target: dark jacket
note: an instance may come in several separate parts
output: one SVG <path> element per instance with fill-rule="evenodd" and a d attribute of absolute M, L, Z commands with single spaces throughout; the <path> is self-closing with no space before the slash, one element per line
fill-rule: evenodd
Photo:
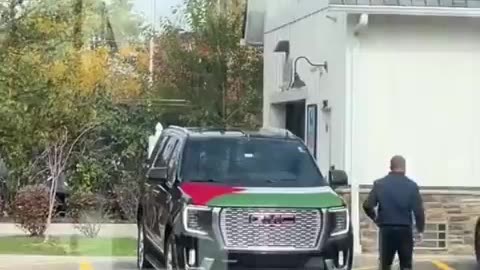
<path fill-rule="evenodd" d="M 413 222 L 412 215 L 415 219 L 416 226 L 418 232 L 423 233 L 425 224 L 425 219 L 422 199 L 417 184 L 403 174 L 397 173 L 390 173 L 382 179 L 375 181 L 372 189 L 363 205 L 364 211 L 379 227 L 386 226 L 412 226 Z M 376 212 L 374 209 L 378 207 Z"/>

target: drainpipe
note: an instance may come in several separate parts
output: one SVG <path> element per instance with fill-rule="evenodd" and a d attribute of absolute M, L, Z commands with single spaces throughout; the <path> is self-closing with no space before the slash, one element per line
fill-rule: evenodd
<path fill-rule="evenodd" d="M 346 151 L 346 159 L 348 166 L 346 166 L 349 172 L 351 181 L 351 214 L 354 238 L 354 250 L 357 254 L 361 253 L 360 232 L 360 213 L 361 209 L 359 181 L 358 177 L 354 173 L 353 169 L 354 137 L 354 133 L 353 129 L 354 123 L 354 109 L 355 99 L 354 101 L 356 79 L 358 68 L 355 62 L 355 58 L 358 53 L 360 44 L 358 39 L 356 37 L 368 27 L 368 14 L 361 14 L 358 23 L 353 28 L 353 35 L 350 36 L 349 40 L 350 40 L 349 44 L 350 48 L 348 58 L 349 63 L 348 76 L 349 80 L 348 84 L 346 122 L 348 132 L 346 137 L 348 148 Z"/>

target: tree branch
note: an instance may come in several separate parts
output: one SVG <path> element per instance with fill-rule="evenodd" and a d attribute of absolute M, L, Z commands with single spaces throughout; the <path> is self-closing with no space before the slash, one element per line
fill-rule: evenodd
<path fill-rule="evenodd" d="M 68 150 L 66 155 L 63 160 L 67 161 L 71 154 L 77 142 L 87 133 L 93 129 L 98 125 L 94 124 L 90 126 L 85 128 L 75 139 L 70 146 L 69 150 Z M 68 162 L 65 162 L 61 168 L 62 172 L 65 168 L 67 163 Z"/>

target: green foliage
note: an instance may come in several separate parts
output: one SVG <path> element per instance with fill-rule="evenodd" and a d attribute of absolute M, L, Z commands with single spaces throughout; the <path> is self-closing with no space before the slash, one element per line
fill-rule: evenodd
<path fill-rule="evenodd" d="M 0 155 L 4 160 L 9 170 L 7 186 L 10 193 L 14 193 L 23 185 L 44 182 L 48 175 L 54 174 L 48 162 L 54 146 L 67 152 L 73 145 L 73 156 L 60 155 L 66 159 L 67 181 L 75 189 L 86 191 L 97 191 L 107 187 L 107 182 L 114 178 L 117 169 L 113 166 L 113 160 L 131 157 L 133 152 L 139 149 L 141 143 L 122 142 L 121 147 L 127 148 L 111 153 L 105 140 L 120 133 L 105 135 L 111 127 L 107 122 L 116 117 L 109 115 L 119 113 L 115 110 L 119 100 L 123 102 L 141 97 L 145 90 L 147 68 L 145 62 L 146 49 L 140 46 L 128 45 L 127 41 L 138 41 L 142 28 L 141 18 L 130 13 L 131 1 L 115 1 L 105 9 L 100 0 L 84 0 L 79 14 L 76 0 L 48 0 L 44 1 L 25 1 L 12 7 L 5 6 L 6 12 L 0 20 L 0 31 L 5 30 L 0 41 L 0 58 L 2 62 L 0 69 L 0 140 Z M 123 35 L 119 41 L 120 50 L 116 52 L 109 47 L 113 31 L 107 27 L 115 23 L 115 32 Z M 97 127 L 87 134 L 75 145 L 72 144 L 85 129 L 93 126 Z M 92 37 L 100 38 L 93 49 L 88 47 Z M 78 50 L 76 38 L 87 46 Z M 81 23 L 81 35 L 76 35 L 79 19 Z M 108 10 L 109 20 L 104 17 Z M 131 135 L 132 142 L 138 141 Z M 97 135 L 102 135 L 99 143 Z M 115 127 L 119 131 L 123 126 Z"/>
<path fill-rule="evenodd" d="M 262 59 L 261 52 L 253 48 L 241 46 L 239 41 L 242 37 L 243 10 L 232 8 L 221 14 L 215 6 L 218 1 L 200 0 L 187 0 L 180 14 L 179 22 L 186 22 L 191 32 L 182 32 L 179 25 L 171 21 L 166 21 L 163 28 L 163 33 L 160 41 L 162 50 L 157 57 L 157 62 L 160 67 L 158 76 L 159 80 L 158 90 L 160 94 L 170 98 L 174 97 L 188 100 L 192 106 L 180 116 L 191 125 L 239 126 L 248 127 L 255 127 L 260 125 L 259 117 L 261 113 L 262 101 Z"/>
<path fill-rule="evenodd" d="M 104 167 L 105 163 L 91 155 L 86 156 L 82 156 L 79 160 L 75 165 L 75 169 L 72 173 L 71 185 L 69 185 L 71 190 L 78 192 L 88 192 L 101 190 L 105 183 L 110 181 L 110 176 L 107 171 L 108 167 Z"/>
<path fill-rule="evenodd" d="M 139 181 L 144 175 L 148 136 L 156 123 L 186 125 L 220 125 L 254 127 L 260 124 L 262 85 L 262 52 L 252 48 L 240 46 L 243 15 L 240 10 L 232 9 L 223 14 L 217 13 L 214 0 L 186 0 L 178 13 L 190 32 L 181 33 L 177 24 L 167 21 L 158 39 L 160 51 L 156 56 L 155 86 L 150 87 L 148 49 L 140 36 L 148 30 L 140 18 L 131 12 L 132 0 L 115 0 L 105 6 L 101 0 L 83 0 L 83 5 L 77 0 L 41 0 L 0 4 L 0 58 L 0 145 L 0 155 L 9 170 L 7 188 L 12 197 L 23 186 L 44 183 L 48 177 L 64 174 L 69 188 L 74 194 L 102 194 L 109 209 L 116 207 L 129 220 L 135 215 Z M 190 104 L 186 107 L 165 107 L 158 98 L 186 99 Z M 61 162 L 56 162 L 54 157 L 60 157 Z"/>
<path fill-rule="evenodd" d="M 103 196 L 89 192 L 78 191 L 70 197 L 68 204 L 69 212 L 75 223 L 75 228 L 87 237 L 91 238 L 95 238 L 98 234 L 101 228 L 101 223 L 103 223 L 106 218 L 107 210 L 107 205 L 106 200 Z"/>
<path fill-rule="evenodd" d="M 49 192 L 47 187 L 43 185 L 29 185 L 20 189 L 16 195 L 14 205 L 14 218 L 19 227 L 25 230 L 32 236 L 42 236 L 45 232 L 47 228 L 46 226 L 49 206 Z"/>

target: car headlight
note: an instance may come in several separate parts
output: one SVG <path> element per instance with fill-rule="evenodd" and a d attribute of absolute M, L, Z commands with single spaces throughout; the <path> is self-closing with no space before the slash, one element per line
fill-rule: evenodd
<path fill-rule="evenodd" d="M 183 214 L 183 222 L 185 229 L 188 233 L 205 236 L 209 234 L 212 226 L 212 209 L 208 207 L 202 206 L 189 205 L 184 208 Z"/>
<path fill-rule="evenodd" d="M 347 208 L 335 208 L 333 209 L 329 209 L 328 211 L 330 215 L 330 217 L 333 221 L 332 222 L 334 226 L 333 230 L 331 232 L 331 236 L 335 236 L 344 234 L 348 233 L 349 229 L 350 222 L 349 217 L 349 212 Z"/>

